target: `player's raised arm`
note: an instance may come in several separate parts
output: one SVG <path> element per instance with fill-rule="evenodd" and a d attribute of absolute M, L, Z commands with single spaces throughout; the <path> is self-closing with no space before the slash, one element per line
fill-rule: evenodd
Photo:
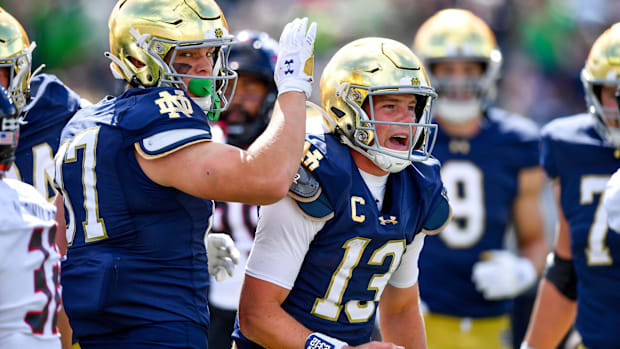
<path fill-rule="evenodd" d="M 151 160 L 139 155 L 137 157 L 141 167 L 150 178 L 161 185 L 174 187 L 195 196 L 225 201 L 238 201 L 260 204 L 272 203 L 285 195 L 298 167 L 302 154 L 305 129 L 305 100 L 312 92 L 313 49 L 316 32 L 316 24 L 312 23 L 308 29 L 308 19 L 295 19 L 284 28 L 280 41 L 280 50 L 276 66 L 275 79 L 278 89 L 278 99 L 270 122 L 264 133 L 245 151 L 225 144 L 203 143 L 193 145 L 169 155 Z"/>

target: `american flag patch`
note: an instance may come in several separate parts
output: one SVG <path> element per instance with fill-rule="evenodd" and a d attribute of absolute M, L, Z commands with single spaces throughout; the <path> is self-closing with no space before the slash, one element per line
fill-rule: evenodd
<path fill-rule="evenodd" d="M 13 145 L 15 136 L 13 132 L 0 132 L 0 145 Z"/>

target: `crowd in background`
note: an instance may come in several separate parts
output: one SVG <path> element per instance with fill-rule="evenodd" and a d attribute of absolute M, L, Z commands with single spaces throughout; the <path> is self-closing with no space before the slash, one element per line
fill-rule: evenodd
<path fill-rule="evenodd" d="M 554 118 L 584 111 L 585 105 L 579 74 L 593 40 L 620 16 L 620 2 L 610 0 L 359 0 L 223 0 L 218 2 L 226 14 L 232 31 L 250 28 L 264 31 L 277 38 L 279 31 L 289 18 L 306 16 L 319 23 L 316 50 L 316 72 L 319 77 L 328 57 L 345 43 L 359 37 L 370 36 L 390 37 L 409 45 L 419 25 L 437 10 L 448 7 L 457 7 L 469 9 L 489 23 L 495 34 L 504 57 L 498 104 L 508 110 L 528 116 L 541 125 Z M 45 63 L 48 72 L 56 74 L 73 89 L 93 102 L 108 94 L 116 94 L 119 88 L 108 69 L 108 63 L 102 53 L 108 49 L 107 19 L 115 0 L 1 0 L 0 5 L 13 14 L 22 22 L 32 40 L 38 42 L 33 67 Z"/>

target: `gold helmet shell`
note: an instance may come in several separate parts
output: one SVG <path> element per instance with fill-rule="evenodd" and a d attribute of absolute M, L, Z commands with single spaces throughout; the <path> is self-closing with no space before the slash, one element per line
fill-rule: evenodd
<path fill-rule="evenodd" d="M 26 105 L 28 98 L 31 73 L 32 56 L 32 52 L 36 46 L 34 42 L 31 44 L 25 31 L 19 22 L 10 14 L 0 7 L 0 68 L 9 68 L 8 92 L 18 110 L 21 110 Z"/>
<path fill-rule="evenodd" d="M 439 81 L 433 74 L 433 64 L 439 63 L 443 61 L 451 61 L 458 60 L 480 62 L 483 66 L 483 75 L 472 84 L 472 94 L 478 101 L 477 109 L 481 110 L 489 104 L 496 96 L 496 85 L 502 60 L 502 56 L 497 44 L 495 36 L 487 24 L 481 19 L 468 10 L 460 9 L 445 9 L 438 12 L 425 21 L 420 27 L 413 41 L 413 51 L 420 56 L 428 70 L 432 84 L 437 90 L 440 96 L 439 102 L 447 90 L 454 87 L 450 81 Z"/>
<path fill-rule="evenodd" d="M 344 143 L 365 155 L 386 171 L 397 172 L 413 161 L 422 161 L 428 158 L 434 144 L 429 144 L 430 129 L 436 127 L 430 124 L 430 108 L 433 100 L 436 96 L 421 62 L 412 51 L 400 42 L 384 38 L 371 37 L 356 40 L 346 45 L 336 52 L 324 69 L 320 80 L 321 104 L 327 115 L 331 126 Z M 409 144 L 410 151 L 397 151 L 383 147 L 375 141 L 375 124 L 382 123 L 375 120 L 371 97 L 384 94 L 413 94 L 417 96 L 416 123 L 406 123 L 410 131 Z M 365 102 L 370 103 L 371 115 L 367 115 L 363 108 Z"/>
<path fill-rule="evenodd" d="M 594 116 L 597 121 L 597 129 L 603 138 L 611 143 L 616 147 L 620 147 L 620 130 L 616 127 L 610 127 L 605 119 L 614 119 L 620 122 L 620 118 L 618 108 L 607 108 L 603 106 L 600 97 L 600 90 L 602 86 L 615 86 L 620 94 L 620 21 L 609 28 L 597 38 L 590 51 L 584 67 L 581 72 L 581 79 L 584 87 L 586 100 L 589 112 Z"/>
<path fill-rule="evenodd" d="M 105 55 L 112 60 L 111 69 L 116 78 L 125 80 L 135 87 L 151 87 L 176 85 L 181 88 L 188 90 L 181 78 L 186 77 L 211 80 L 220 99 L 226 101 L 224 92 L 230 79 L 236 81 L 237 74 L 229 68 L 227 62 L 227 48 L 235 39 L 229 32 L 226 20 L 219 6 L 212 0 L 120 0 L 115 6 L 108 20 L 110 52 Z M 178 50 L 215 46 L 217 55 L 214 59 L 213 76 L 209 77 L 185 75 L 176 71 L 172 64 Z M 139 66 L 134 65 L 132 58 L 143 64 Z"/>

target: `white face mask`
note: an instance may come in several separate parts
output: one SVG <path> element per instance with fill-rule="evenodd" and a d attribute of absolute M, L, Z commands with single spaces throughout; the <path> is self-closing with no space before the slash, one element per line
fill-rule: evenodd
<path fill-rule="evenodd" d="M 481 114 L 481 103 L 480 99 L 474 98 L 463 100 L 457 100 L 444 98 L 439 98 L 434 105 L 436 115 L 447 121 L 459 124 L 464 123 L 477 117 Z"/>

